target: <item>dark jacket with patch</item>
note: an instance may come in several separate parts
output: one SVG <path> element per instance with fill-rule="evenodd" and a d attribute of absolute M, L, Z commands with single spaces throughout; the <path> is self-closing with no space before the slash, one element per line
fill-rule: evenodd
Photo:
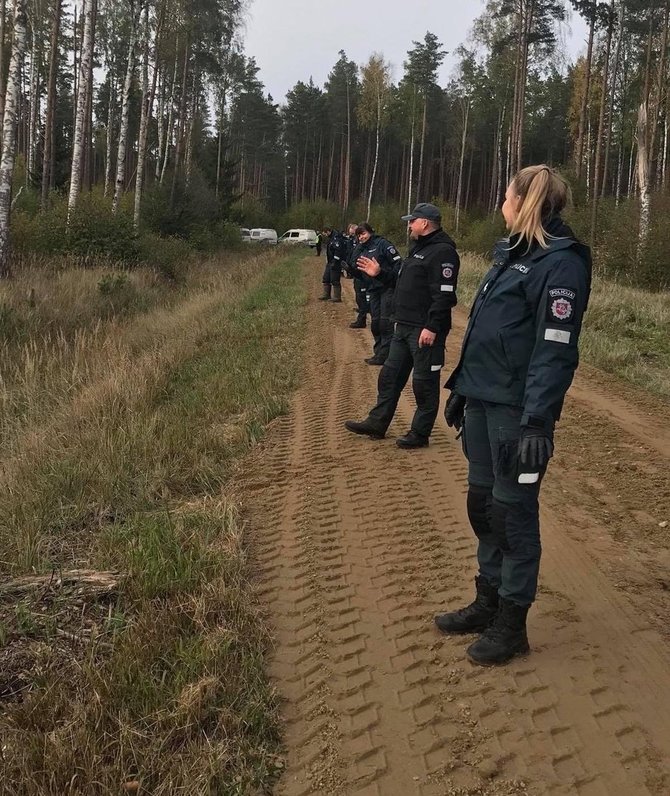
<path fill-rule="evenodd" d="M 372 235 L 366 243 L 358 243 L 350 258 L 351 272 L 357 278 L 362 279 L 367 290 L 382 290 L 387 284 L 381 280 L 372 279 L 356 267 L 356 260 L 362 256 L 377 260 L 384 274 L 388 274 L 392 280 L 392 275 L 403 259 L 393 244 L 379 235 Z M 393 280 L 391 281 L 389 287 L 393 288 Z"/>
<path fill-rule="evenodd" d="M 383 271 L 376 279 L 386 284 L 395 284 L 393 320 L 399 323 L 427 329 L 437 334 L 448 333 L 451 327 L 451 308 L 457 304 L 456 288 L 460 261 L 454 242 L 444 230 L 440 229 L 418 239 L 413 245 L 407 258 L 399 262 L 391 274 Z"/>
<path fill-rule="evenodd" d="M 549 240 L 547 250 L 536 245 L 526 254 L 524 242 L 511 249 L 515 239 L 502 241 L 496 246 L 494 264 L 483 281 L 473 302 L 458 364 L 445 385 L 463 396 L 523 408 L 522 425 L 539 421 L 548 429 L 559 419 L 564 399 L 578 364 L 578 340 L 591 286 L 591 256 L 588 247 L 578 242 L 569 228 L 556 218 L 545 224 L 545 228 L 554 238 Z"/>

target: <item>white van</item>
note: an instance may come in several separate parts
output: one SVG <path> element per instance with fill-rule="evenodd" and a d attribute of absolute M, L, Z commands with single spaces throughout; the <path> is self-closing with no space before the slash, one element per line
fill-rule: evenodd
<path fill-rule="evenodd" d="M 310 229 L 290 229 L 279 238 L 278 243 L 282 244 L 286 243 L 293 244 L 298 244 L 312 247 L 316 246 L 317 239 L 317 235 L 315 231 Z"/>
<path fill-rule="evenodd" d="M 250 231 L 250 238 L 252 243 L 262 243 L 272 245 L 277 244 L 278 238 L 276 230 L 263 228 L 252 228 Z"/>
<path fill-rule="evenodd" d="M 251 238 L 250 234 L 250 230 L 247 228 L 240 228 L 240 234 L 242 242 L 250 242 Z"/>

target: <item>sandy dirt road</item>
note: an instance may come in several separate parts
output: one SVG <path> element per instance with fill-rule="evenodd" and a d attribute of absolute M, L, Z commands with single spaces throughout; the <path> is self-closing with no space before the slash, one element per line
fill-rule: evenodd
<path fill-rule="evenodd" d="M 275 422 L 265 442 L 246 463 L 241 476 L 260 599 L 277 639 L 270 672 L 283 699 L 287 766 L 275 792 L 284 796 L 303 794 L 566 794 L 614 796 L 670 794 L 670 525 L 670 444 L 667 408 L 587 369 L 582 370 L 569 398 L 557 438 L 557 453 L 543 487 L 541 591 L 528 619 L 532 655 L 499 669 L 482 669 L 466 662 L 463 651 L 474 637 L 446 638 L 435 632 L 431 617 L 442 609 L 469 601 L 475 572 L 474 543 L 465 512 L 466 468 L 460 447 L 440 415 L 430 448 L 416 451 L 397 450 L 393 438 L 407 430 L 413 410 L 411 391 L 406 391 L 387 440 L 373 441 L 351 435 L 342 426 L 346 418 L 362 418 L 374 397 L 378 370 L 362 363 L 369 350 L 370 332 L 348 329 L 354 304 L 348 284 L 342 305 L 309 301 L 304 377 L 288 415 Z M 448 347 L 448 368 L 455 360 L 465 317 L 459 312 Z M 320 270 L 306 259 L 305 276 L 311 296 L 318 295 Z"/>

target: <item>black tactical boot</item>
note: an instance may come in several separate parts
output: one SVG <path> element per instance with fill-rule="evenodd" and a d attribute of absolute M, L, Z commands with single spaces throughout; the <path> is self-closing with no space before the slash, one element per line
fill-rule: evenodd
<path fill-rule="evenodd" d="M 341 285 L 333 285 L 332 288 L 333 293 L 331 301 L 339 303 L 342 301 L 341 296 Z"/>
<path fill-rule="evenodd" d="M 418 434 L 411 430 L 406 434 L 398 438 L 396 441 L 396 445 L 401 448 L 407 449 L 411 449 L 425 447 L 429 445 L 429 439 Z"/>
<path fill-rule="evenodd" d="M 358 318 L 353 322 L 349 324 L 349 328 L 356 329 L 366 328 L 366 323 L 365 316 L 361 317 L 363 318 Z"/>
<path fill-rule="evenodd" d="M 375 355 L 364 360 L 368 365 L 383 366 L 385 363 L 385 358 L 377 357 L 379 356 Z"/>
<path fill-rule="evenodd" d="M 357 434 L 368 436 L 374 439 L 383 439 L 385 436 L 385 430 L 366 419 L 366 420 L 360 422 L 351 420 L 345 421 L 345 427 L 350 431 Z"/>
<path fill-rule="evenodd" d="M 435 617 L 435 624 L 441 632 L 449 634 L 458 634 L 484 631 L 496 615 L 498 606 L 498 587 L 491 583 L 481 576 L 477 576 L 475 580 L 476 590 L 476 596 L 474 601 L 466 607 L 452 612 L 442 614 Z"/>
<path fill-rule="evenodd" d="M 484 631 L 481 637 L 467 649 L 466 654 L 473 663 L 484 666 L 504 664 L 517 655 L 526 655 L 530 650 L 526 630 L 526 621 L 529 605 L 518 605 L 500 596 L 498 612 L 494 620 Z"/>
<path fill-rule="evenodd" d="M 331 296 L 331 284 L 323 284 L 323 294 L 317 300 L 324 301 L 330 300 Z"/>

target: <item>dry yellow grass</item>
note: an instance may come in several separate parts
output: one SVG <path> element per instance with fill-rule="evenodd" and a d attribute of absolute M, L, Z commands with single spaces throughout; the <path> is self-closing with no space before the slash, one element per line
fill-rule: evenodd
<path fill-rule="evenodd" d="M 0 603 L 0 698 L 5 700 L 0 726 L 4 773 L 0 793 L 111 793 L 130 783 L 152 794 L 231 792 L 244 793 L 267 787 L 278 765 L 274 697 L 263 675 L 263 656 L 268 640 L 248 593 L 245 558 L 236 507 L 226 498 L 224 488 L 231 461 L 260 435 L 266 422 L 285 408 L 299 359 L 301 289 L 297 275 L 298 252 L 277 257 L 264 254 L 236 264 L 206 266 L 183 287 L 151 300 L 149 310 L 96 320 L 91 307 L 80 327 L 43 324 L 45 314 L 37 318 L 29 338 L 7 341 L 0 385 L 2 417 L 0 486 L 6 498 L 0 507 L 0 570 L 11 574 L 80 566 L 119 571 L 121 587 L 114 600 L 91 602 L 75 589 L 48 589 L 14 604 Z M 98 290 L 100 275 L 85 274 L 80 281 L 68 278 L 50 302 L 69 301 L 85 310 L 86 296 Z M 25 284 L 4 285 L 3 300 L 20 311 Z M 149 281 L 136 285 L 138 292 L 155 289 Z"/>

